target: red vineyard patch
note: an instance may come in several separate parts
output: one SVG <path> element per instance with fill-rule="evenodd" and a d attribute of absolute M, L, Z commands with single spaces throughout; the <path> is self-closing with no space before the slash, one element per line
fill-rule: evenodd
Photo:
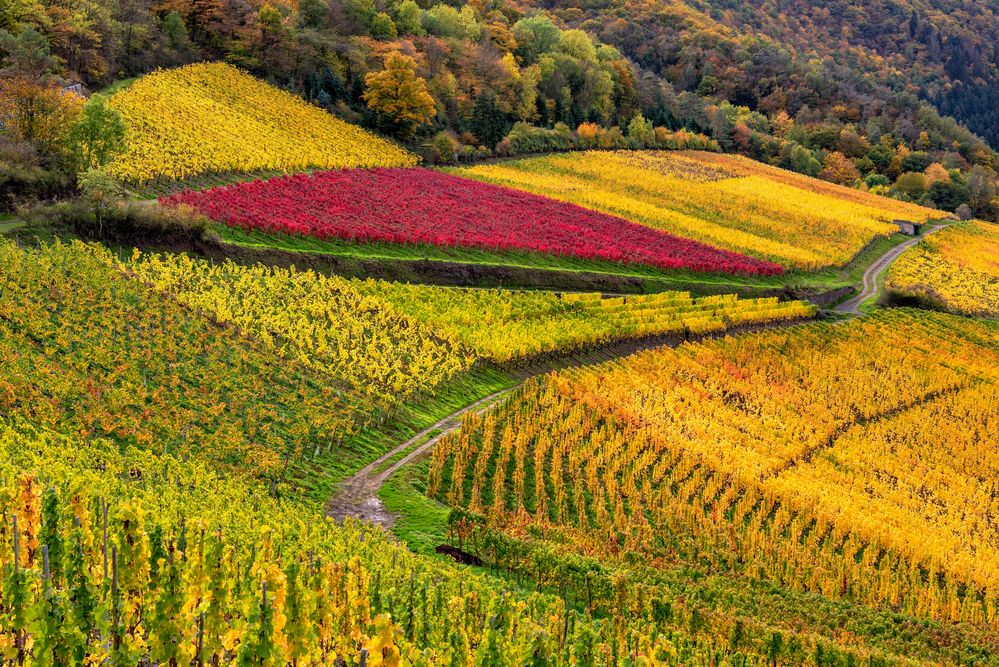
<path fill-rule="evenodd" d="M 219 222 L 246 229 L 340 239 L 487 249 L 491 250 L 518 249 L 548 254 L 697 271 L 768 275 L 783 273 L 782 266 L 675 236 L 619 218 L 525 192 L 478 182 L 429 169 L 384 169 L 331 171 L 296 175 L 176 194 L 160 201 L 167 206 L 188 205 Z"/>

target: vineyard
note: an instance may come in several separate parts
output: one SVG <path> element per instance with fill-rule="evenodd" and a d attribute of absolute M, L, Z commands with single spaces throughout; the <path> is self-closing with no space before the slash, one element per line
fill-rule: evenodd
<path fill-rule="evenodd" d="M 189 206 L 218 221 L 245 229 L 364 241 L 496 249 L 520 249 L 552 254 L 648 265 L 669 269 L 769 275 L 781 272 L 782 267 L 670 235 L 609 215 L 591 211 L 567 203 L 424 169 L 375 169 L 304 174 L 225 186 L 205 191 L 187 191 L 164 198 L 161 203 L 168 206 Z"/>
<path fill-rule="evenodd" d="M 365 395 L 383 408 L 415 394 L 427 393 L 470 367 L 475 358 L 460 352 L 455 340 L 420 325 L 375 296 L 363 295 L 351 282 L 337 277 L 257 266 L 248 268 L 230 262 L 214 265 L 182 255 L 141 256 L 137 251 L 126 268 L 140 281 L 175 298 L 180 303 L 219 322 L 236 327 L 270 351 L 309 368 L 352 391 Z"/>
<path fill-rule="evenodd" d="M 683 336 L 709 334 L 735 327 L 764 323 L 774 323 L 812 317 L 817 309 L 801 301 L 778 302 L 776 297 L 740 300 L 733 295 L 692 299 L 689 293 L 669 292 L 652 295 L 606 298 L 594 293 L 556 295 L 544 292 L 505 292 L 496 290 L 446 289 L 368 280 L 358 285 L 359 290 L 386 300 L 408 316 L 463 344 L 483 358 L 502 363 L 550 352 L 562 352 L 604 344 L 616 340 L 640 339 L 674 334 Z"/>
<path fill-rule="evenodd" d="M 290 72 L 269 79 L 291 87 L 306 53 L 287 50 L 290 30 L 307 35 L 326 71 L 309 73 L 306 101 L 220 61 L 152 71 L 106 97 L 126 128 L 121 152 L 65 195 L 53 178 L 51 202 L 6 216 L 0 230 L 0 661 L 13 667 L 799 667 L 999 665 L 999 226 L 975 221 L 936 224 L 945 214 L 928 207 L 986 182 L 946 167 L 975 155 L 970 144 L 935 163 L 930 133 L 868 147 L 855 131 L 799 126 L 842 153 L 779 139 L 824 170 L 890 161 L 896 184 L 843 187 L 736 156 L 685 150 L 593 150 L 515 157 L 555 147 L 664 146 L 690 132 L 656 127 L 639 114 L 608 130 L 586 121 L 575 132 L 552 119 L 577 112 L 569 77 L 613 107 L 642 108 L 649 78 L 633 85 L 619 53 L 575 28 L 589 9 L 566 10 L 556 26 L 536 7 L 463 8 L 404 4 L 259 6 L 251 23 L 225 26 L 239 40 L 268 42 Z M 64 159 L 122 141 L 120 124 L 98 96 L 68 127 Z M 493 62 L 449 33 L 473 31 L 519 83 L 502 95 L 461 87 L 439 60 L 475 69 Z M 158 8 L 178 55 L 215 22 L 215 9 L 195 2 L 189 13 Z M 734 128 L 712 146 L 768 140 L 748 108 L 711 106 L 711 132 Z M 17 37 L 0 30 L 3 73 L 23 60 L 44 70 L 58 63 L 26 28 Z M 0 163 L 17 178 L 45 180 L 32 142 L 22 142 L 24 165 Z M 327 43 L 314 26 L 325 22 L 378 24 Z M 526 62 L 524 50 L 550 30 L 558 42 Z M 266 71 L 249 47 L 227 61 Z M 408 149 L 322 110 L 401 137 Z M 912 240 L 897 233 L 899 219 L 926 226 Z M 538 128 L 519 121 L 505 140 L 499 126 L 538 113 Z M 475 112 L 467 127 L 451 127 L 466 105 Z M 416 151 L 434 163 L 466 166 L 421 168 Z M 450 89 L 447 105 L 424 108 Z"/>
<path fill-rule="evenodd" d="M 815 324 L 643 353 L 605 365 L 555 374 L 530 382 L 502 407 L 484 416 L 470 416 L 461 430 L 434 451 L 427 493 L 484 519 L 495 533 L 559 552 L 567 546 L 607 562 L 645 564 L 659 572 L 689 562 L 712 572 L 758 577 L 781 587 L 938 621 L 999 629 L 999 540 L 994 521 L 996 383 L 999 378 L 999 330 L 995 325 L 909 311 L 890 311 L 845 324 Z M 507 551 L 508 567 L 531 569 L 531 549 Z"/>
<path fill-rule="evenodd" d="M 785 590 L 771 600 L 781 612 L 773 618 L 748 619 L 713 613 L 704 603 L 673 597 L 662 581 L 626 571 L 589 567 L 584 582 L 565 583 L 582 572 L 564 568 L 560 586 L 536 593 L 510 580 L 410 553 L 380 530 L 352 522 L 337 526 L 297 501 L 275 499 L 255 482 L 235 474 L 222 475 L 197 456 L 186 461 L 97 438 L 67 437 L 14 420 L 0 419 L 0 564 L 4 569 L 0 633 L 7 662 L 26 665 L 147 664 L 145 656 L 162 664 L 361 664 L 410 665 L 622 664 L 767 664 L 776 659 L 794 664 L 819 655 L 828 664 L 884 660 L 883 655 L 974 656 L 996 641 L 992 635 L 947 634 L 948 653 L 939 654 L 913 637 L 887 635 L 883 653 L 853 641 L 844 648 L 814 632 L 843 612 L 824 610 L 795 631 L 786 630 L 786 620 L 819 612 L 808 600 Z M 852 627 L 879 628 L 899 620 L 851 608 Z M 604 614 L 595 616 L 587 609 L 599 596 Z M 556 561 L 538 559 L 537 565 L 556 568 Z M 712 580 L 701 580 L 702 591 L 719 584 Z"/>
<path fill-rule="evenodd" d="M 940 216 L 939 212 L 821 182 L 737 157 L 707 153 L 622 151 L 581 153 L 530 158 L 453 170 L 456 174 L 553 198 L 626 219 L 671 234 L 773 262 L 789 268 L 809 270 L 845 264 L 872 239 L 897 231 L 890 221 L 896 217 L 921 222 Z"/>
<path fill-rule="evenodd" d="M 646 618 L 599 623 L 569 609 L 554 595 L 508 593 L 490 578 L 434 560 L 414 556 L 378 530 L 355 523 L 337 526 L 300 504 L 275 500 L 251 482 L 213 472 L 211 466 L 119 447 L 105 440 L 81 441 L 0 420 L 0 513 L 0 562 L 4 569 L 0 633 L 8 665 L 150 664 L 145 657 L 160 664 L 358 664 L 362 650 L 370 656 L 367 665 L 466 664 L 515 665 L 532 656 L 550 661 L 573 654 L 603 656 L 637 646 L 648 654 L 657 651 L 692 657 L 712 655 L 710 644 L 682 635 L 658 634 Z"/>
<path fill-rule="evenodd" d="M 999 226 L 977 221 L 971 221 L 952 226 L 929 237 L 922 243 L 903 254 L 891 269 L 886 286 L 893 295 L 903 298 L 915 298 L 944 309 L 960 313 L 996 317 L 999 313 Z"/>
<path fill-rule="evenodd" d="M 149 74 L 113 96 L 109 102 L 121 115 L 127 127 L 127 150 L 113 161 L 109 170 L 121 179 L 139 184 L 155 179 L 184 179 L 208 173 L 268 170 L 288 172 L 314 168 L 322 169 L 414 165 L 417 158 L 390 142 L 340 120 L 290 94 L 273 87 L 223 63 L 203 63 Z"/>

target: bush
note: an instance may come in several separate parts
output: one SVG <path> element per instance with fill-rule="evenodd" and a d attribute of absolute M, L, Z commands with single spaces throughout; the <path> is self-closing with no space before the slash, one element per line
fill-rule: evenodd
<path fill-rule="evenodd" d="M 441 131 L 435 135 L 421 146 L 421 155 L 426 164 L 453 165 L 470 162 L 490 157 L 492 153 L 487 147 L 474 145 L 474 136 L 466 134 L 457 138 L 452 131 Z"/>
<path fill-rule="evenodd" d="M 560 122 L 553 129 L 533 127 L 523 122 L 517 122 L 507 135 L 496 147 L 496 154 L 507 156 L 544 152 L 565 151 L 575 147 L 574 137 L 568 127 Z"/>
<path fill-rule="evenodd" d="M 39 231 L 70 232 L 85 239 L 126 244 L 151 244 L 161 246 L 189 245 L 208 240 L 210 220 L 184 208 L 162 208 L 151 202 L 131 203 L 105 210 L 99 224 L 93 207 L 81 200 L 64 202 L 21 209 L 19 216 L 29 227 Z"/>
<path fill-rule="evenodd" d="M 70 194 L 74 188 L 73 175 L 66 170 L 55 168 L 42 168 L 40 159 L 32 146 L 26 142 L 19 142 L 0 135 L 0 212 L 9 212 L 22 205 L 41 202 Z"/>

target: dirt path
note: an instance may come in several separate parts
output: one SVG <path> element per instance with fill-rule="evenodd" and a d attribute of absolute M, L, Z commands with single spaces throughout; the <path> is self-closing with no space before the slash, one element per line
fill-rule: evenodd
<path fill-rule="evenodd" d="M 461 423 L 462 416 L 469 412 L 484 412 L 515 388 L 511 388 L 490 395 L 448 415 L 403 443 L 382 455 L 342 483 L 337 492 L 327 503 L 326 514 L 338 521 L 350 516 L 389 527 L 394 523 L 394 516 L 386 510 L 378 495 L 379 489 L 395 472 L 431 448 L 442 438 L 456 429 Z"/>
<path fill-rule="evenodd" d="M 891 249 L 870 265 L 863 275 L 863 282 L 861 291 L 854 297 L 842 303 L 835 308 L 836 312 L 858 316 L 863 315 L 860 306 L 869 299 L 876 296 L 879 290 L 878 280 L 880 276 L 904 251 L 921 242 L 925 237 L 938 231 L 947 225 L 941 224 L 919 236 L 914 237 Z"/>
<path fill-rule="evenodd" d="M 348 516 L 375 523 L 387 528 L 394 526 L 395 516 L 386 509 L 378 494 L 383 484 L 399 470 L 431 449 L 445 436 L 459 427 L 463 415 L 469 412 L 484 413 L 522 385 L 525 380 L 556 370 L 591 365 L 622 358 L 641 351 L 680 344 L 687 339 L 679 335 L 667 335 L 642 340 L 620 341 L 584 353 L 537 359 L 506 372 L 518 380 L 516 385 L 476 401 L 448 415 L 381 456 L 342 482 L 325 507 L 326 514 L 339 522 Z M 696 339 L 794 325 L 801 320 L 733 328 L 724 332 L 695 337 Z"/>
<path fill-rule="evenodd" d="M 642 350 L 681 344 L 685 339 L 677 336 L 666 336 L 642 341 L 625 341 L 609 345 L 585 355 L 534 361 L 510 372 L 521 381 L 509 389 L 492 394 L 450 414 L 375 460 L 344 481 L 326 505 L 326 514 L 339 521 L 349 516 L 372 522 L 389 528 L 394 524 L 395 516 L 385 508 L 378 494 L 383 484 L 400 469 L 427 452 L 445 436 L 459 428 L 463 414 L 474 411 L 481 414 L 494 406 L 528 379 L 558 369 L 598 363 L 624 357 Z M 946 226 L 942 224 L 893 248 L 876 260 L 864 273 L 862 291 L 857 295 L 835 308 L 837 312 L 861 317 L 860 305 L 878 293 L 878 277 L 900 254 L 931 234 Z M 790 323 L 772 323 L 729 330 L 719 335 L 725 335 L 754 330 L 778 328 Z"/>

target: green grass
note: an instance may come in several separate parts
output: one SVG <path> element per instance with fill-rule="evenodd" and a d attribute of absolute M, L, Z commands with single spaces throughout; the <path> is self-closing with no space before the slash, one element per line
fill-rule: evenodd
<path fill-rule="evenodd" d="M 378 242 L 360 242 L 337 239 L 319 239 L 275 233 L 252 232 L 219 224 L 212 228 L 225 243 L 257 250 L 275 250 L 358 259 L 401 262 L 412 261 L 433 261 L 475 265 L 547 270 L 573 274 L 588 273 L 644 280 L 647 291 L 687 290 L 696 293 L 716 293 L 720 290 L 746 292 L 788 288 L 822 290 L 860 283 L 865 270 L 881 255 L 909 238 L 899 234 L 874 239 L 845 266 L 828 268 L 811 272 L 792 270 L 781 276 L 747 276 L 662 270 L 654 267 L 554 255 L 518 250 L 494 250 L 467 248 L 445 248 L 428 245 L 403 245 Z"/>
<path fill-rule="evenodd" d="M 380 489 L 379 496 L 388 510 L 396 515 L 397 519 L 392 532 L 414 552 L 432 555 L 436 546 L 447 542 L 447 520 L 451 508 L 429 498 L 424 494 L 426 482 L 428 462 L 424 459 L 399 471 Z"/>
<path fill-rule="evenodd" d="M 118 80 L 97 92 L 102 95 L 109 96 L 126 89 L 132 85 L 140 77 L 130 77 L 124 79 Z"/>
<path fill-rule="evenodd" d="M 424 260 L 495 266 L 508 266 L 522 268 L 537 268 L 562 271 L 603 273 L 619 276 L 649 278 L 667 281 L 707 283 L 721 285 L 760 287 L 775 287 L 781 284 L 780 279 L 768 276 L 737 276 L 725 274 L 696 273 L 689 271 L 667 271 L 648 266 L 578 258 L 518 250 L 493 250 L 455 247 L 447 248 L 424 244 L 404 245 L 380 242 L 360 242 L 336 239 L 320 239 L 274 233 L 252 232 L 223 225 L 215 225 L 214 230 L 223 241 L 244 247 L 276 249 L 292 252 L 324 254 L 362 258 L 402 260 Z"/>
<path fill-rule="evenodd" d="M 25 223 L 19 220 L 12 214 L 0 214 L 0 235 L 5 235 L 14 231 L 24 226 Z"/>
<path fill-rule="evenodd" d="M 337 484 L 401 443 L 450 414 L 486 396 L 515 385 L 517 381 L 513 376 L 492 367 L 481 367 L 450 381 L 439 395 L 405 403 L 384 424 L 375 424 L 360 431 L 346 440 L 343 446 L 317 453 L 306 451 L 301 458 L 290 463 L 287 480 L 289 492 L 296 497 L 308 498 L 323 503 L 331 496 Z"/>

